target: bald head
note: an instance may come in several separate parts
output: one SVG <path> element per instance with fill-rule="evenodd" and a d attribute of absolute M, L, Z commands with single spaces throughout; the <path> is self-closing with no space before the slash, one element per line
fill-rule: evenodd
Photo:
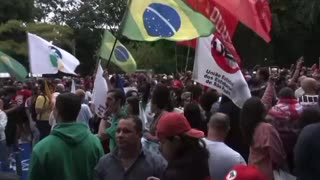
<path fill-rule="evenodd" d="M 230 121 L 229 117 L 225 114 L 221 113 L 216 113 L 212 115 L 208 124 L 208 128 L 211 129 L 212 129 L 225 132 L 225 134 L 226 132 L 227 134 L 230 129 Z"/>
<path fill-rule="evenodd" d="M 299 77 L 298 80 L 298 84 L 301 86 L 302 81 L 307 78 L 307 77 L 303 75 L 304 76 Z"/>
<path fill-rule="evenodd" d="M 317 88 L 317 81 L 313 78 L 306 78 L 302 80 L 301 85 L 302 89 L 304 90 L 306 94 L 311 93 L 315 93 L 315 92 Z"/>

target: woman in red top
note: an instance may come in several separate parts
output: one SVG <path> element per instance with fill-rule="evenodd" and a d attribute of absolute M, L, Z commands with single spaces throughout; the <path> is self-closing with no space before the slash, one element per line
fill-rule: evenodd
<path fill-rule="evenodd" d="M 259 98 L 253 97 L 246 101 L 242 109 L 240 118 L 241 128 L 246 141 L 250 144 L 250 151 L 248 164 L 256 166 L 269 180 L 273 180 L 273 170 L 276 170 L 285 165 L 286 161 L 286 155 L 284 151 L 283 145 L 279 135 L 275 128 L 270 124 L 265 122 L 265 116 L 266 112 L 263 104 Z"/>

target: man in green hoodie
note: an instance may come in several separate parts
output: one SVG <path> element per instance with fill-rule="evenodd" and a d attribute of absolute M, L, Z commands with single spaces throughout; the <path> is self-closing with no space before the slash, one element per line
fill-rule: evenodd
<path fill-rule="evenodd" d="M 70 93 L 66 93 L 58 96 L 56 102 L 53 114 L 58 124 L 53 130 L 51 134 L 40 142 L 34 147 L 31 160 L 31 164 L 29 168 L 30 171 L 29 180 L 89 180 L 93 179 L 93 171 L 95 166 L 103 155 L 103 149 L 99 139 L 91 133 L 87 126 L 80 123 L 76 123 L 76 120 L 81 107 L 81 99 L 74 94 Z"/>

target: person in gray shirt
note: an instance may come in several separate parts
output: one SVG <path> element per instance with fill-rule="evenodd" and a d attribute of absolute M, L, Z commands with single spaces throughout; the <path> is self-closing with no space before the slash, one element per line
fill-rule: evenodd
<path fill-rule="evenodd" d="M 161 177 L 161 176 L 165 169 L 167 164 L 163 157 L 160 156 L 151 152 L 146 149 L 142 148 L 141 142 L 142 132 L 142 122 L 138 117 L 130 116 L 120 119 L 117 128 L 116 137 L 116 141 L 118 146 L 116 150 L 102 157 L 95 168 L 94 173 L 94 180 L 146 180 L 151 177 Z"/>
<path fill-rule="evenodd" d="M 211 179 L 218 180 L 224 180 L 230 170 L 236 165 L 243 164 L 247 164 L 243 158 L 240 154 L 229 147 L 223 142 L 227 136 L 230 129 L 230 122 L 229 118 L 226 114 L 220 113 L 216 113 L 212 115 L 208 124 L 208 134 L 206 139 L 204 139 L 208 150 L 210 154 L 209 160 L 209 167 Z"/>

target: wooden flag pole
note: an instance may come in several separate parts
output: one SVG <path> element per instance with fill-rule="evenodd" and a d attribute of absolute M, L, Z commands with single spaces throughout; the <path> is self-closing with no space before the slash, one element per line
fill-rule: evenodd
<path fill-rule="evenodd" d="M 106 67 L 107 69 L 109 67 L 111 59 L 115 49 L 118 39 L 116 36 L 116 38 L 112 48 L 108 61 Z"/>
<path fill-rule="evenodd" d="M 191 47 L 192 43 L 193 42 L 189 41 L 189 45 L 187 53 L 186 62 L 185 68 L 185 72 L 187 72 L 189 61 L 190 49 L 191 49 L 190 45 Z"/>

